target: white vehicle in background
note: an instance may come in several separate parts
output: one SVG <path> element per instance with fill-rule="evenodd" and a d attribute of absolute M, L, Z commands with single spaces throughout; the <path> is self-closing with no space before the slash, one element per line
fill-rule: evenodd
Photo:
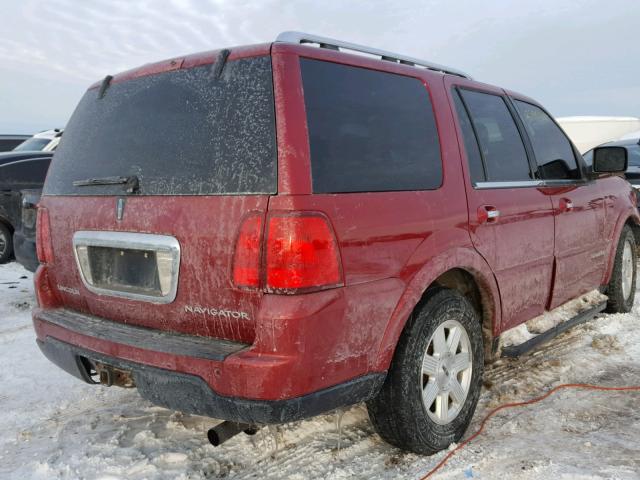
<path fill-rule="evenodd" d="M 26 140 L 14 148 L 13 151 L 54 151 L 59 143 L 64 130 L 61 129 L 54 129 L 48 130 L 36 134 Z"/>
<path fill-rule="evenodd" d="M 631 132 L 624 135 L 619 138 L 618 140 L 627 140 L 640 139 L 640 130 L 636 130 L 636 131 Z"/>
<path fill-rule="evenodd" d="M 580 116 L 573 116 L 569 117 L 561 117 L 556 120 L 573 142 L 582 154 L 601 144 L 619 139 L 625 135 L 640 130 L 640 118 L 634 117 Z"/>

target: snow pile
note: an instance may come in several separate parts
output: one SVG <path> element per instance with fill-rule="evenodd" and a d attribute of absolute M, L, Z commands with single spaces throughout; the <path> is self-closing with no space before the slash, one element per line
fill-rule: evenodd
<path fill-rule="evenodd" d="M 29 309 L 34 303 L 30 275 L 15 263 L 0 266 L 0 443 L 0 479 L 100 479 L 269 479 L 273 480 L 336 479 L 418 479 L 443 458 L 444 452 L 428 458 L 405 453 L 386 445 L 374 432 L 362 405 L 347 410 L 342 417 L 332 414 L 293 424 L 263 429 L 253 437 L 239 435 L 217 449 L 207 444 L 206 433 L 216 420 L 173 412 L 149 404 L 131 390 L 86 385 L 51 365 L 38 351 L 31 326 Z M 504 411 L 490 421 L 486 433 L 460 452 L 436 477 L 440 479 L 485 478 L 637 479 L 640 468 L 640 394 L 564 391 L 543 402 L 524 409 Z M 586 382 L 613 385 L 640 384 L 640 344 L 639 311 L 626 315 L 605 315 L 571 330 L 519 360 L 502 359 L 487 368 L 485 386 L 474 421 L 468 433 L 472 433 L 489 409 L 503 403 L 529 399 L 559 383 Z"/>

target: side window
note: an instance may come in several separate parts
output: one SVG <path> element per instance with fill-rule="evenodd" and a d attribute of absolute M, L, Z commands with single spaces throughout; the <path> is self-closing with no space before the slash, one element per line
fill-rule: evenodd
<path fill-rule="evenodd" d="M 541 108 L 526 102 L 515 100 L 516 107 L 520 114 L 532 144 L 538 166 L 544 179 L 580 179 L 581 175 L 572 146 L 563 132 L 555 123 Z"/>
<path fill-rule="evenodd" d="M 637 144 L 635 145 L 627 146 L 628 158 L 628 165 L 630 166 L 639 167 L 640 165 L 640 148 Z"/>
<path fill-rule="evenodd" d="M 512 116 L 504 100 L 501 96 L 469 90 L 461 90 L 461 94 L 469 112 L 479 143 L 486 168 L 488 181 L 523 181 L 532 180 L 531 171 L 526 152 L 522 139 Z"/>
<path fill-rule="evenodd" d="M 437 128 L 428 92 L 422 82 L 417 79 L 383 72 L 308 59 L 301 59 L 301 67 L 310 146 L 313 188 L 316 193 L 417 190 L 436 189 L 442 184 L 442 165 Z"/>
<path fill-rule="evenodd" d="M 473 183 L 485 181 L 486 179 L 482 159 L 476 137 L 465 107 L 461 99 L 458 91 L 454 89 L 453 94 L 454 104 L 459 122 L 461 127 L 463 139 L 470 171 L 471 179 Z"/>

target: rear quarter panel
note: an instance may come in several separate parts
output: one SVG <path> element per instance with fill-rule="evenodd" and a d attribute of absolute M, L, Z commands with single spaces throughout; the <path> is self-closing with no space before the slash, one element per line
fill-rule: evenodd
<path fill-rule="evenodd" d="M 309 344 L 308 348 L 325 348 L 348 353 L 340 356 L 341 362 L 353 365 L 356 371 L 367 365 L 369 369 L 379 371 L 387 369 L 400 334 L 410 313 L 430 283 L 448 268 L 464 268 L 485 276 L 487 285 L 491 284 L 493 278 L 486 264 L 472 247 L 468 231 L 468 213 L 457 139 L 449 103 L 443 89 L 443 75 L 396 64 L 373 61 L 365 57 L 345 55 L 322 49 L 275 44 L 272 50 L 276 93 L 279 112 L 289 112 L 284 117 L 278 114 L 278 139 L 285 139 L 286 148 L 279 148 L 279 195 L 270 199 L 269 211 L 309 210 L 322 212 L 329 218 L 335 231 L 341 253 L 345 284 L 345 312 L 343 318 L 337 318 L 322 326 L 323 346 Z M 443 183 L 439 189 L 426 191 L 379 192 L 367 193 L 311 194 L 310 159 L 305 110 L 299 64 L 300 56 L 412 76 L 421 80 L 431 97 L 440 138 L 443 169 Z M 487 287 L 498 302 L 497 290 L 494 284 Z"/>

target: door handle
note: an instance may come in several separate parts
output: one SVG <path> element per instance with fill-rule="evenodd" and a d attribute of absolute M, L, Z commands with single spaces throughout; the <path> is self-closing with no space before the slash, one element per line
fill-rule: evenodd
<path fill-rule="evenodd" d="M 569 212 L 573 210 L 574 206 L 571 200 L 567 198 L 561 198 L 559 204 L 559 208 L 560 212 Z"/>
<path fill-rule="evenodd" d="M 500 216 L 501 212 L 495 206 L 489 205 L 485 205 L 478 207 L 477 214 L 478 219 L 478 223 L 482 224 L 485 223 L 495 223 Z"/>

